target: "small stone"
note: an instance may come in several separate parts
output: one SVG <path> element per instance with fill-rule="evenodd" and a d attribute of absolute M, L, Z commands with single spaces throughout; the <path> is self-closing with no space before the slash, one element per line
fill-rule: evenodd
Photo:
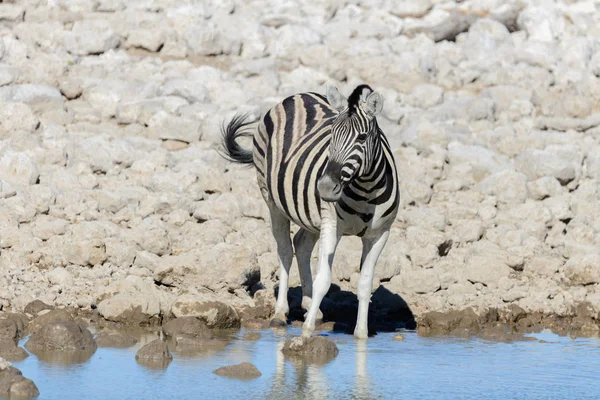
<path fill-rule="evenodd" d="M 251 332 L 244 334 L 243 339 L 243 340 L 250 341 L 256 341 L 260 339 L 261 338 L 261 334 L 257 332 Z"/>
<path fill-rule="evenodd" d="M 259 370 L 253 364 L 246 362 L 240 364 L 228 366 L 221 367 L 213 371 L 216 375 L 245 380 L 248 379 L 253 379 L 262 376 Z"/>
<path fill-rule="evenodd" d="M 397 341 L 404 341 L 405 339 L 405 337 L 401 334 L 399 333 L 395 335 L 393 339 Z"/>
<path fill-rule="evenodd" d="M 309 337 L 311 338 L 300 337 L 296 337 L 290 340 L 286 340 L 282 349 L 282 352 L 287 356 L 292 356 L 301 357 L 307 361 L 319 363 L 324 363 L 336 357 L 339 351 L 335 343 L 327 338 L 321 336 Z"/>

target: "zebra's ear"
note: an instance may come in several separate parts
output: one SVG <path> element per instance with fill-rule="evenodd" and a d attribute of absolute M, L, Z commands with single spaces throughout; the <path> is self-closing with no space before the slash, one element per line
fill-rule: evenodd
<path fill-rule="evenodd" d="M 336 87 L 332 86 L 327 86 L 327 100 L 332 107 L 341 112 L 347 105 L 347 101 L 345 97 L 340 93 Z"/>
<path fill-rule="evenodd" d="M 372 92 L 367 98 L 366 103 L 364 108 L 367 113 L 372 117 L 374 117 L 382 112 L 384 99 L 378 92 Z"/>

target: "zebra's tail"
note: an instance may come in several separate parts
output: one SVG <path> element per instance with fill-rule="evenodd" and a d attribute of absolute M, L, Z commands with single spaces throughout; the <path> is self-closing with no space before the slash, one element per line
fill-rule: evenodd
<path fill-rule="evenodd" d="M 222 141 L 221 155 L 230 161 L 242 164 L 251 164 L 253 161 L 253 156 L 252 151 L 245 149 L 238 144 L 237 139 L 241 137 L 251 137 L 254 135 L 245 128 L 253 122 L 247 122 L 248 114 L 238 115 L 240 114 L 234 116 L 227 126 L 223 125 L 221 129 Z"/>

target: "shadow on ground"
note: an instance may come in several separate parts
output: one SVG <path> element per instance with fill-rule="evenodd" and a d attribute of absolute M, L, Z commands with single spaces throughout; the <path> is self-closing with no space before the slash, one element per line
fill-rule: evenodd
<path fill-rule="evenodd" d="M 413 314 L 405 300 L 400 296 L 391 292 L 382 285 L 372 295 L 369 310 L 369 334 L 373 335 L 377 332 L 392 332 L 398 329 L 407 329 L 412 330 L 416 329 L 416 322 Z M 358 307 L 358 299 L 355 293 L 343 290 L 336 284 L 332 284 L 328 293 L 321 303 L 320 309 L 323 314 L 323 322 L 331 321 L 335 323 L 333 327 L 334 331 L 344 331 L 348 333 L 353 333 L 356 322 Z M 288 290 L 288 300 L 290 308 L 288 323 L 295 321 L 304 321 L 304 314 L 308 311 L 301 307 L 302 292 L 300 287 L 293 287 Z M 274 290 L 276 297 L 278 288 Z"/>

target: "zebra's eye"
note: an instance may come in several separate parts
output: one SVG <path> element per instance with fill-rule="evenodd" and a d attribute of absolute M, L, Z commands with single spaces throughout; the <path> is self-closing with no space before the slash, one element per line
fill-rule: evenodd
<path fill-rule="evenodd" d="M 367 136 L 367 134 L 366 134 L 362 133 L 364 134 L 359 134 L 357 138 L 357 141 L 362 142 L 364 142 L 366 140 Z"/>

